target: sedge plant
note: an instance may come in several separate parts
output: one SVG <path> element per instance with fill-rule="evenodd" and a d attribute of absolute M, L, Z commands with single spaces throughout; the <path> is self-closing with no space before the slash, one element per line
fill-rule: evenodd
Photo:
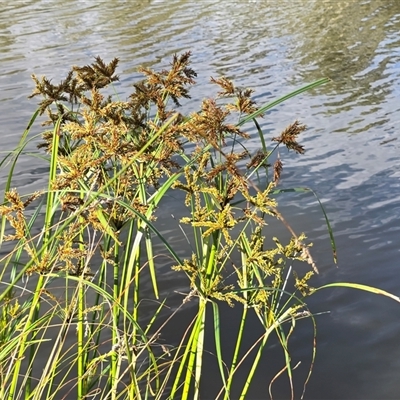
<path fill-rule="evenodd" d="M 117 58 L 107 64 L 98 56 L 92 64 L 73 68 L 59 84 L 34 76 L 35 88 L 32 96 L 41 96 L 41 101 L 16 149 L 4 156 L 0 166 L 9 170 L 3 201 L 0 207 L 1 282 L 0 305 L 0 399 L 96 399 L 200 399 L 203 380 L 206 328 L 214 331 L 215 361 L 219 368 L 220 399 L 245 398 L 272 333 L 281 343 L 285 368 L 276 375 L 286 372 L 294 399 L 293 370 L 288 343 L 298 319 L 309 317 L 315 326 L 315 320 L 304 299 L 318 290 L 310 286 L 310 278 L 318 272 L 304 234 L 294 232 L 278 209 L 276 196 L 287 191 L 308 191 L 304 188 L 283 189 L 278 186 L 283 166 L 278 150 L 281 145 L 300 155 L 305 151 L 297 138 L 306 127 L 296 120 L 268 143 L 257 119 L 278 104 L 329 81 L 322 78 L 259 108 L 251 98 L 252 90 L 236 88 L 231 81 L 223 77 L 211 80 L 219 89 L 216 98 L 204 99 L 199 110 L 184 116 L 177 111 L 182 99 L 188 98 L 196 74 L 190 66 L 190 52 L 173 58 L 170 68 L 159 73 L 147 68 L 139 68 L 145 79 L 134 84 L 132 94 L 123 102 L 115 92 Z M 187 290 L 181 304 L 196 302 L 195 317 L 184 332 L 178 332 L 174 346 L 160 345 L 159 337 L 165 327 L 179 317 L 179 309 L 164 317 L 168 299 L 160 297 L 159 285 L 163 278 L 156 264 L 155 239 L 164 245 L 178 277 L 186 276 Z M 32 139 L 45 154 L 33 154 L 48 166 L 48 187 L 34 193 L 20 194 L 12 184 L 18 161 Z M 164 197 L 179 192 L 183 194 L 180 228 L 190 240 L 185 258 L 164 237 L 157 224 L 157 213 L 162 212 Z M 221 339 L 220 310 L 222 303 L 240 309 L 241 315 L 233 351 L 228 358 Z M 251 313 L 257 316 L 263 333 L 255 343 L 247 344 L 243 339 Z M 259 150 L 253 155 L 245 146 L 250 136 L 242 127 L 254 124 L 260 143 Z M 151 317 L 143 315 L 143 301 L 151 296 L 141 288 L 149 280 L 152 286 L 152 299 L 158 302 Z M 285 225 L 292 239 L 284 243 L 275 235 L 267 223 L 273 219 Z M 252 360 L 240 393 L 233 392 L 233 383 L 246 360 Z M 38 117 L 48 115 L 47 128 L 39 137 L 29 134 Z M 383 291 L 361 285 L 335 283 L 324 287 L 339 285 L 357 288 L 399 299 Z M 292 266 L 295 260 L 308 264 L 309 271 L 300 275 Z M 322 207 L 335 256 L 336 250 L 333 235 L 325 212 Z M 44 353 L 46 364 L 37 367 Z"/>

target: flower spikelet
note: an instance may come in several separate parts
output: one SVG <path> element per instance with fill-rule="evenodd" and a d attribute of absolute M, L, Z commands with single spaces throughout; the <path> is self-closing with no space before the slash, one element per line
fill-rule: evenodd
<path fill-rule="evenodd" d="M 272 141 L 278 142 L 279 144 L 283 144 L 289 149 L 293 150 L 299 154 L 303 154 L 305 151 L 303 146 L 299 144 L 296 140 L 298 135 L 306 129 L 306 126 L 302 124 L 298 121 L 296 121 L 290 125 L 277 137 L 272 138 Z"/>

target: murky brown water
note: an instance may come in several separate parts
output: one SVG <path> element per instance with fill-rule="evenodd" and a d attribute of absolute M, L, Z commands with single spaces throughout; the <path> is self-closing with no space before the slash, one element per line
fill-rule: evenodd
<path fill-rule="evenodd" d="M 263 103 L 323 76 L 332 77 L 333 83 L 289 101 L 267 115 L 262 127 L 273 136 L 297 117 L 309 127 L 303 138 L 307 151 L 304 157 L 285 157 L 284 186 L 309 186 L 318 192 L 332 221 L 339 253 L 339 269 L 332 265 L 328 238 L 318 206 L 312 196 L 282 197 L 281 203 L 295 228 L 307 229 L 308 235 L 315 243 L 314 250 L 321 272 L 316 285 L 331 281 L 352 281 L 374 285 L 399 295 L 400 189 L 400 139 L 381 145 L 383 141 L 399 138 L 400 102 L 400 0 L 342 1 L 243 1 L 223 0 L 218 2 L 185 0 L 151 1 L 86 1 L 22 0 L 3 4 L 0 13 L 0 130 L 0 151 L 13 149 L 35 107 L 35 102 L 26 98 L 32 89 L 31 73 L 61 79 L 71 65 L 88 64 L 97 54 L 108 60 L 115 56 L 119 57 L 122 80 L 117 89 L 123 91 L 138 77 L 135 68 L 140 64 L 162 68 L 168 64 L 173 53 L 188 50 L 193 51 L 193 66 L 199 76 L 190 105 L 194 106 L 213 89 L 208 82 L 210 76 L 228 75 L 239 85 L 256 88 L 256 101 Z M 334 290 L 319 293 L 308 301 L 314 311 L 332 311 L 318 317 L 318 343 L 317 358 L 306 399 L 399 399 L 400 349 L 398 342 L 400 331 L 400 306 L 389 300 L 348 290 Z M 310 324 L 300 325 L 293 343 L 292 363 L 303 362 L 296 371 L 296 383 L 306 375 L 312 337 Z M 41 162 L 31 157 L 19 166 L 14 186 L 23 186 L 26 193 L 42 187 L 46 176 Z M 267 398 L 268 374 L 261 371 L 251 393 L 250 399 Z M 284 365 L 277 349 L 271 349 L 265 361 L 266 372 L 271 364 Z M 281 381 L 275 387 L 276 396 L 285 398 L 286 381 Z M 211 370 L 208 388 L 203 394 L 206 399 L 214 396 Z M 5 172 L 0 170 L 0 191 L 4 186 Z M 170 231 L 171 237 L 181 241 L 178 231 Z M 172 291 L 169 274 L 165 290 Z M 164 215 L 165 223 L 171 225 L 170 216 Z M 255 139 L 251 146 L 259 147 Z"/>

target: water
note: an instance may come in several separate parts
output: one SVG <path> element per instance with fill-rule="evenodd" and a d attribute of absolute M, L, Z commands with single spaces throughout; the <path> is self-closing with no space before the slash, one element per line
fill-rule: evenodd
<path fill-rule="evenodd" d="M 284 169 L 282 183 L 285 187 L 308 186 L 316 190 L 329 215 L 337 240 L 339 267 L 333 266 L 328 237 L 317 202 L 311 195 L 280 198 L 285 214 L 296 229 L 306 230 L 314 245 L 314 254 L 321 273 L 314 285 L 335 281 L 348 281 L 374 285 L 400 295 L 400 282 L 398 278 L 400 199 L 399 140 L 382 143 L 398 137 L 400 83 L 400 3 L 396 0 L 292 2 L 224 1 L 217 2 L 184 0 L 154 1 L 76 1 L 32 0 L 5 3 L 0 12 L 0 72 L 0 151 L 10 150 L 15 146 L 35 107 L 35 101 L 26 98 L 33 88 L 30 74 L 45 75 L 57 81 L 63 78 L 70 66 L 90 63 L 97 54 L 107 61 L 116 56 L 120 58 L 121 93 L 126 95 L 128 86 L 138 78 L 136 66 L 167 67 L 173 53 L 189 50 L 193 51 L 193 67 L 198 73 L 197 85 L 192 92 L 193 99 L 184 108 L 197 107 L 201 99 L 214 92 L 208 77 L 226 75 L 239 85 L 256 88 L 255 99 L 261 104 L 324 76 L 332 77 L 331 83 L 287 102 L 268 114 L 262 122 L 263 129 L 274 137 L 288 124 L 297 118 L 308 126 L 302 141 L 307 150 L 305 156 L 289 157 L 283 151 Z M 354 291 L 337 289 L 322 291 L 308 300 L 312 311 L 332 311 L 318 317 L 317 356 L 313 374 L 306 393 L 307 399 L 395 399 L 399 397 L 400 350 L 398 346 L 400 306 L 387 299 Z M 12 184 L 30 193 L 46 184 L 45 172 L 39 158 L 24 158 Z M 303 361 L 296 371 L 296 382 L 300 382 L 307 370 L 312 339 L 310 324 L 300 323 L 293 341 L 293 362 Z M 267 398 L 268 380 L 262 370 L 249 398 Z M 271 349 L 264 365 L 278 364 L 281 359 L 277 349 Z M 274 392 L 277 397 L 286 397 L 286 382 L 278 380 Z M 0 190 L 4 188 L 6 171 L 0 170 Z M 214 386 L 210 384 L 203 398 L 210 398 Z M 171 290 L 171 280 L 168 274 L 166 290 Z M 255 150 L 258 145 L 254 138 L 250 144 Z M 36 154 L 34 140 L 29 149 Z M 170 232 L 179 241 L 179 232 Z"/>

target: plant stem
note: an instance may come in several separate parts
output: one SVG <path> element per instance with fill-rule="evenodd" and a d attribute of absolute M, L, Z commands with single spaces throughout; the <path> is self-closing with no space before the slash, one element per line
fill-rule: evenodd
<path fill-rule="evenodd" d="M 248 307 L 244 307 L 242 313 L 238 334 L 236 339 L 236 343 L 232 360 L 232 363 L 230 368 L 228 377 L 225 390 L 224 400 L 228 400 L 230 398 L 230 394 L 231 386 L 233 381 L 233 377 L 235 373 L 238 360 L 239 353 L 242 341 L 248 310 Z"/>

